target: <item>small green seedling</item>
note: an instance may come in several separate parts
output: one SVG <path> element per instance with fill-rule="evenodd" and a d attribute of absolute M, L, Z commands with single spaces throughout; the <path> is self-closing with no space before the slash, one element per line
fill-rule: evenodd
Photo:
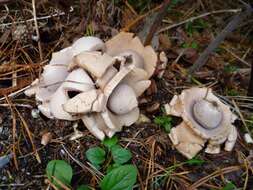
<path fill-rule="evenodd" d="M 181 45 L 183 49 L 184 48 L 189 48 L 198 49 L 198 45 L 197 42 L 193 42 L 191 43 L 192 44 L 184 43 Z"/>
<path fill-rule="evenodd" d="M 202 19 L 198 19 L 192 22 L 192 21 L 186 23 L 185 26 L 186 31 L 188 34 L 188 35 L 192 36 L 193 34 L 193 33 L 197 32 L 199 33 L 203 31 L 203 29 L 207 28 L 208 26 L 207 22 L 206 22 Z"/>
<path fill-rule="evenodd" d="M 106 174 L 102 181 L 101 180 L 100 186 L 102 190 L 130 190 L 136 182 L 137 176 L 137 169 L 134 165 L 128 164 L 132 157 L 132 153 L 128 149 L 121 147 L 118 143 L 118 138 L 115 136 L 111 138 L 106 138 L 102 143 L 103 147 L 94 147 L 87 150 L 85 154 L 90 163 L 98 169 L 100 169 L 101 165 L 105 163 L 106 168 L 104 167 Z M 107 160 L 106 158 L 113 158 Z"/>
<path fill-rule="evenodd" d="M 118 143 L 118 139 L 117 136 L 113 136 L 112 138 L 107 138 L 103 140 L 102 144 L 108 148 L 109 149 L 110 149 L 115 145 Z"/>
<path fill-rule="evenodd" d="M 171 129 L 172 125 L 172 118 L 169 116 L 157 116 L 156 118 L 155 116 L 154 123 L 161 127 L 165 129 L 165 132 L 169 133 Z"/>

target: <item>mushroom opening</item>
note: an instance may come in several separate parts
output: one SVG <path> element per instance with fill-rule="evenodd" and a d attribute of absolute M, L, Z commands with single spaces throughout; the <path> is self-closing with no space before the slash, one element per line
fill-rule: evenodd
<path fill-rule="evenodd" d="M 67 90 L 67 95 L 69 99 L 76 97 L 80 92 L 80 91 L 69 90 L 68 92 Z"/>

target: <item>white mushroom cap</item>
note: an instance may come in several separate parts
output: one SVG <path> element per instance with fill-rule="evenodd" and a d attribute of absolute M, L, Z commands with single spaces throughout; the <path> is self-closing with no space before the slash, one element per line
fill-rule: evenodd
<path fill-rule="evenodd" d="M 57 89 L 57 90 L 53 95 L 50 101 L 50 105 L 49 107 L 53 116 L 58 119 L 69 120 L 75 120 L 71 115 L 63 110 L 63 104 L 67 102 L 69 99 L 66 92 L 63 88 L 62 86 Z"/>
<path fill-rule="evenodd" d="M 199 136 L 187 126 L 187 124 L 183 122 L 182 121 L 179 125 L 171 129 L 169 136 L 173 144 L 177 149 L 180 152 L 185 156 L 190 159 L 196 155 L 203 147 L 205 143 L 206 140 L 205 140 Z"/>
<path fill-rule="evenodd" d="M 116 133 L 116 131 L 111 129 L 107 127 L 102 116 L 100 115 L 102 114 L 96 113 L 94 114 L 93 115 L 93 116 L 95 119 L 99 129 L 103 131 L 106 135 L 107 136 L 110 138 Z"/>
<path fill-rule="evenodd" d="M 96 37 L 88 36 L 89 37 L 84 37 L 80 38 L 73 43 L 72 48 L 73 56 L 77 55 L 83 52 L 84 51 L 100 51 L 104 52 L 105 50 L 105 46 L 104 42 L 100 39 Z"/>
<path fill-rule="evenodd" d="M 178 95 L 174 95 L 172 99 L 169 104 L 165 104 L 165 110 L 167 115 L 171 115 L 180 117 L 182 115 L 183 109 L 183 104 L 182 104 L 179 96 Z"/>
<path fill-rule="evenodd" d="M 83 92 L 77 95 L 69 100 L 64 104 L 63 105 L 63 110 L 71 114 L 78 114 L 82 113 L 83 114 L 88 113 L 92 111 L 92 108 L 93 104 L 97 98 L 97 92 L 95 89 L 84 92 Z"/>
<path fill-rule="evenodd" d="M 48 90 L 53 91 L 54 91 L 60 86 L 67 76 L 68 75 L 68 71 L 66 66 L 64 65 L 46 65 L 42 74 L 42 76 L 44 84 Z"/>
<path fill-rule="evenodd" d="M 92 51 L 94 52 L 83 52 L 76 56 L 74 61 L 71 65 L 70 63 L 69 69 L 71 69 L 76 66 L 78 66 L 84 69 L 94 76 L 98 78 L 103 76 L 103 75 L 108 68 L 114 64 L 116 60 L 112 58 L 112 57 L 105 53 L 101 54 L 103 53 L 96 51 Z"/>
<path fill-rule="evenodd" d="M 72 54 L 71 47 L 69 47 L 57 52 L 52 54 L 52 58 L 48 65 L 45 66 L 41 77 L 43 80 L 43 84 L 47 86 L 48 90 L 53 91 L 55 91 L 61 84 L 64 81 L 68 74 L 67 66 L 72 60 L 73 55 Z"/>
<path fill-rule="evenodd" d="M 49 90 L 45 84 L 44 86 L 43 78 L 40 82 L 39 87 L 35 95 L 36 100 L 42 102 L 48 102 L 51 98 L 51 96 L 56 92 L 50 89 Z"/>
<path fill-rule="evenodd" d="M 67 66 L 72 60 L 73 56 L 72 49 L 71 45 L 70 47 L 65 48 L 57 52 L 52 53 L 52 57 L 49 63 L 49 65 L 63 65 Z"/>
<path fill-rule="evenodd" d="M 217 127 L 218 127 L 222 120 L 223 115 L 222 111 L 219 106 L 212 102 L 202 99 L 197 101 L 196 101 L 193 106 L 193 115 L 197 122 L 202 126 L 207 129 L 213 129 Z M 207 116 L 208 114 L 208 118 Z"/>
<path fill-rule="evenodd" d="M 105 95 L 105 96 L 109 97 L 113 91 L 122 80 L 125 76 L 126 76 L 134 69 L 134 65 L 131 65 L 127 66 L 122 66 L 117 74 L 112 78 L 110 82 L 108 82 L 106 86 L 105 86 L 103 91 Z"/>
<path fill-rule="evenodd" d="M 112 56 L 116 56 L 125 51 L 126 50 L 130 50 L 135 51 L 144 58 L 144 68 L 147 72 L 149 77 L 145 79 L 147 79 L 152 76 L 153 72 L 154 73 L 157 61 L 157 56 L 155 52 L 151 46 L 148 46 L 144 47 L 138 37 L 134 37 L 134 34 L 132 33 L 121 32 L 105 43 L 106 45 L 106 53 L 107 53 Z"/>
<path fill-rule="evenodd" d="M 135 67 L 128 75 L 126 75 L 122 81 L 122 83 L 124 83 L 130 86 L 134 89 L 136 96 L 138 97 L 142 94 L 143 94 L 146 89 L 150 86 L 151 82 L 149 80 L 145 80 L 148 78 L 148 74 L 145 70 L 138 68 Z"/>
<path fill-rule="evenodd" d="M 97 79 L 96 82 L 96 84 L 102 91 L 106 85 L 116 74 L 118 72 L 116 68 L 112 66 L 110 67 L 109 67 L 103 75 L 103 76 Z"/>
<path fill-rule="evenodd" d="M 35 95 L 36 100 L 41 102 L 45 102 L 50 100 L 51 97 L 54 92 L 54 91 L 49 90 L 45 84 L 44 83 L 43 78 L 39 79 L 37 79 L 32 83 L 30 88 L 29 88 L 25 91 L 25 95 L 30 96 Z"/>
<path fill-rule="evenodd" d="M 151 84 L 151 81 L 149 80 L 144 80 L 140 81 L 136 82 L 137 83 L 133 86 L 133 90 L 134 90 L 137 97 L 138 97 L 144 93 Z"/>
<path fill-rule="evenodd" d="M 108 106 L 111 111 L 117 114 L 125 114 L 129 112 L 133 109 L 137 107 L 138 105 L 137 99 L 135 93 L 132 88 L 125 84 L 119 84 L 114 90 L 109 98 L 108 102 Z"/>
<path fill-rule="evenodd" d="M 228 106 L 222 103 L 217 97 L 213 95 L 210 89 L 204 88 L 190 88 L 192 89 L 184 90 L 179 96 L 175 96 L 167 107 L 167 113 L 177 116 L 181 116 L 186 123 L 190 127 L 198 134 L 204 138 L 213 140 L 217 141 L 220 139 L 224 139 L 228 134 L 231 130 L 231 121 L 234 116 L 231 112 Z M 221 116 L 218 116 L 220 112 L 211 108 L 210 102 L 214 102 L 214 103 L 222 113 L 222 120 L 220 121 Z M 203 124 L 210 125 L 214 125 L 219 123 L 219 127 L 212 127 L 206 128 L 201 125 Z M 200 111 L 193 110 L 194 105 L 196 106 L 195 109 L 199 107 Z M 206 108 L 205 112 L 202 110 L 204 105 L 202 104 L 206 104 L 205 107 Z M 197 116 L 199 120 L 196 120 L 196 114 L 200 114 Z M 203 101 L 204 97 L 208 102 Z M 197 104 L 196 102 L 202 102 Z M 213 122 L 214 124 L 209 124 Z"/>
<path fill-rule="evenodd" d="M 63 106 L 70 98 L 68 96 L 68 91 L 84 92 L 90 90 L 94 89 L 94 87 L 93 83 L 85 71 L 81 69 L 76 69 L 69 74 L 65 81 L 57 90 L 53 95 L 50 101 L 50 109 L 53 116 L 58 119 L 71 120 L 72 120 L 76 119 L 72 117 L 68 112 L 64 111 Z"/>
<path fill-rule="evenodd" d="M 27 96 L 30 96 L 28 97 L 35 95 L 39 88 L 39 79 L 35 79 L 30 86 L 32 87 L 30 87 L 26 90 L 25 90 L 24 94 Z"/>
<path fill-rule="evenodd" d="M 107 109 L 106 111 L 105 109 L 105 111 L 101 113 L 101 115 L 105 123 L 108 128 L 114 131 L 120 131 L 123 125 L 122 125 L 118 119 L 118 117 L 112 113 L 112 112 Z"/>
<path fill-rule="evenodd" d="M 99 92 L 98 96 L 96 100 L 96 101 L 93 102 L 92 109 L 93 112 L 101 112 L 105 111 L 106 107 L 106 104 L 108 99 L 103 93 Z"/>
<path fill-rule="evenodd" d="M 80 68 L 75 70 L 74 70 L 71 72 L 69 74 L 62 85 L 64 89 L 69 90 L 84 92 L 89 90 L 94 89 L 94 84 L 90 77 L 89 76 L 86 71 Z"/>
<path fill-rule="evenodd" d="M 54 118 L 50 110 L 49 103 L 48 102 L 44 102 L 40 105 L 38 105 L 38 108 L 41 113 L 47 117 L 51 119 L 53 119 Z"/>
<path fill-rule="evenodd" d="M 82 118 L 81 118 L 83 122 L 90 132 L 96 137 L 101 140 L 102 140 L 106 137 L 105 136 L 104 132 L 100 129 L 99 128 L 98 124 L 92 114 L 91 115 L 87 114 L 85 116 L 84 114 Z"/>
<path fill-rule="evenodd" d="M 120 115 L 118 115 L 118 119 L 123 126 L 129 126 L 133 124 L 137 121 L 139 117 L 140 111 L 138 107 L 135 108 L 128 113 Z"/>
<path fill-rule="evenodd" d="M 229 133 L 227 140 L 225 144 L 225 148 L 223 148 L 227 151 L 232 151 L 233 148 L 236 142 L 237 137 L 238 135 L 237 130 L 233 125 L 231 126 L 232 130 L 230 131 L 230 135 Z"/>

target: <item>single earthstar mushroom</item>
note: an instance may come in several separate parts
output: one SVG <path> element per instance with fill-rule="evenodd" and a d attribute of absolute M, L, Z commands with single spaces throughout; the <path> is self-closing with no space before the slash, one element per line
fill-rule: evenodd
<path fill-rule="evenodd" d="M 229 107 L 220 101 L 218 97 L 213 94 L 211 89 L 207 88 L 199 88 L 195 87 L 182 91 L 181 95 L 175 95 L 172 99 L 170 103 L 165 105 L 166 112 L 168 115 L 172 115 L 180 117 L 183 119 L 182 123 L 177 126 L 171 130 L 169 136 L 172 141 L 174 146 L 184 155 L 188 158 L 194 157 L 204 146 L 205 142 L 209 142 L 205 151 L 206 152 L 212 154 L 216 154 L 220 152 L 220 145 L 225 142 L 225 151 L 231 151 L 235 144 L 237 136 L 237 130 L 232 124 L 237 117 L 231 112 Z"/>

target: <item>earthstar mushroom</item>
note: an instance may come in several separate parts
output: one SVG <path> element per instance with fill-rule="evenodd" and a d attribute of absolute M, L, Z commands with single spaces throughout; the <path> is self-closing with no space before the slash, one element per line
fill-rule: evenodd
<path fill-rule="evenodd" d="M 117 132 L 121 130 L 123 126 L 129 126 L 138 120 L 140 112 L 137 99 L 150 85 L 150 78 L 155 70 L 157 59 L 157 55 L 151 46 L 144 47 L 138 37 L 134 37 L 132 33 L 121 32 L 117 35 L 105 43 L 101 40 L 95 37 L 83 37 L 74 42 L 73 45 L 53 54 L 49 65 L 45 66 L 41 77 L 33 82 L 32 87 L 24 93 L 29 96 L 34 94 L 39 104 L 38 108 L 45 117 L 73 121 L 81 119 L 89 131 L 100 140 L 104 140 L 105 136 L 111 137 Z"/>
<path fill-rule="evenodd" d="M 213 94 L 211 89 L 207 88 L 200 88 L 194 87 L 189 89 L 185 90 L 184 89 L 180 95 L 175 95 L 172 99 L 170 103 L 165 105 L 166 114 L 180 117 L 184 120 L 180 124 L 171 130 L 169 136 L 173 144 L 182 154 L 188 158 L 194 157 L 200 150 L 204 148 L 205 143 L 208 142 L 205 152 L 212 154 L 216 154 L 220 152 L 220 145 L 225 142 L 225 151 L 231 151 L 235 144 L 237 137 L 237 132 L 236 128 L 232 124 L 237 117 L 230 111 L 229 107 L 223 103 Z"/>

